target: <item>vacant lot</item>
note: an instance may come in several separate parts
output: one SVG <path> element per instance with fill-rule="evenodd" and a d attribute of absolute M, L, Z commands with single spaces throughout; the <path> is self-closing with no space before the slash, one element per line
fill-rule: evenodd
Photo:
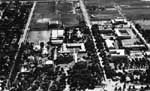
<path fill-rule="evenodd" d="M 86 0 L 85 3 L 86 6 L 88 10 L 88 12 L 91 17 L 90 16 L 91 20 L 102 20 L 105 19 L 103 20 L 108 19 L 112 19 L 116 17 L 119 17 L 120 16 L 118 12 L 114 7 L 114 1 L 112 0 Z"/>
<path fill-rule="evenodd" d="M 90 12 L 89 10 L 90 15 L 94 15 L 94 18 L 91 18 L 91 20 L 99 19 L 103 20 L 104 19 L 112 19 L 116 17 L 119 17 L 120 16 L 117 10 L 103 10 L 105 11 L 94 12 Z"/>
<path fill-rule="evenodd" d="M 73 4 L 71 3 L 59 3 L 58 7 L 57 5 L 56 7 L 56 2 L 38 2 L 35 9 L 32 20 L 30 26 L 30 30 L 28 36 L 28 40 L 37 43 L 40 41 L 48 41 L 50 36 L 49 30 L 48 27 L 48 22 L 51 21 L 57 20 L 62 22 L 65 26 L 73 26 L 78 24 L 79 22 L 78 16 L 77 14 L 73 14 L 69 11 L 72 11 L 73 7 Z"/>
<path fill-rule="evenodd" d="M 94 6 L 92 5 L 97 6 L 108 6 L 113 5 L 114 1 L 115 0 L 85 0 L 85 4 L 87 5 Z"/>
<path fill-rule="evenodd" d="M 55 10 L 55 2 L 48 2 L 50 3 L 43 2 L 39 2 L 41 3 L 37 3 L 33 16 L 31 23 L 31 27 L 33 31 L 34 29 L 38 30 L 36 29 L 40 30 L 44 28 L 45 30 L 48 22 L 48 18 L 50 20 L 56 19 L 54 18 L 57 18 L 57 16 L 55 12 L 56 8 Z M 47 19 L 47 22 L 42 22 L 44 23 L 41 22 L 37 22 L 41 20 L 41 21 Z"/>
<path fill-rule="evenodd" d="M 73 9 L 73 3 L 69 2 L 59 2 L 57 8 L 60 12 L 62 12 L 67 13 L 72 11 Z"/>
<path fill-rule="evenodd" d="M 150 1 L 138 0 L 85 0 L 85 3 L 87 7 L 95 6 L 99 8 L 100 7 L 105 7 L 106 9 L 109 8 L 113 7 L 114 3 L 116 3 L 120 5 L 122 9 L 122 13 L 124 13 L 127 18 L 131 20 L 147 19 L 150 19 Z M 118 12 L 115 10 L 111 10 L 97 11 L 93 11 L 95 12 L 88 10 L 90 14 L 94 14 L 96 17 L 97 18 L 113 18 L 119 16 Z"/>
<path fill-rule="evenodd" d="M 79 24 L 79 16 L 75 14 L 62 14 L 61 16 L 61 20 L 65 26 L 75 26 Z"/>
<path fill-rule="evenodd" d="M 116 0 L 116 4 L 117 3 L 121 6 L 122 10 L 122 11 L 128 19 L 132 20 L 145 19 L 150 19 L 150 1 L 136 0 Z"/>
<path fill-rule="evenodd" d="M 41 41 L 43 41 L 47 42 L 49 40 L 50 34 L 49 30 L 48 29 L 48 24 L 49 20 L 52 20 L 57 19 L 56 11 L 55 2 L 38 2 L 35 8 L 35 11 L 34 11 L 32 20 L 30 25 L 30 29 L 27 39 L 28 37 L 28 41 L 31 41 L 37 44 Z"/>
<path fill-rule="evenodd" d="M 130 8 L 129 9 L 125 8 L 127 9 L 123 9 L 123 13 L 125 14 L 128 19 L 133 20 L 137 20 L 142 19 L 140 20 L 145 19 L 150 19 L 150 8 L 145 9 L 147 8 L 143 9 L 136 9 L 132 8 L 134 9 Z"/>
<path fill-rule="evenodd" d="M 150 5 L 150 2 L 141 0 L 116 0 L 114 1 L 120 5 L 124 5 L 137 6 L 146 5 Z"/>

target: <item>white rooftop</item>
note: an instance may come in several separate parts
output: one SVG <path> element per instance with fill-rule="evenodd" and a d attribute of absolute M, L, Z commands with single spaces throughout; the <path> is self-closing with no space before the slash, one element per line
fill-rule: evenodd
<path fill-rule="evenodd" d="M 107 48 L 114 48 L 114 40 L 106 39 L 105 41 Z"/>
<path fill-rule="evenodd" d="M 110 51 L 109 49 L 111 56 L 124 56 L 125 54 L 125 50 L 123 49 L 111 49 Z"/>
<path fill-rule="evenodd" d="M 86 50 L 84 44 L 85 43 L 66 43 L 68 44 L 64 43 L 62 46 L 61 50 L 60 51 L 61 53 L 72 52 L 76 51 L 77 52 L 85 52 Z"/>

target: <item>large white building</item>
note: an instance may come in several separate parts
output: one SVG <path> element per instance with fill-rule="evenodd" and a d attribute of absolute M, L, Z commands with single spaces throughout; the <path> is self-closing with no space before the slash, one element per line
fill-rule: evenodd
<path fill-rule="evenodd" d="M 50 42 L 53 44 L 62 44 L 63 42 L 64 34 L 64 30 L 62 29 L 54 29 L 50 30 L 51 32 Z"/>

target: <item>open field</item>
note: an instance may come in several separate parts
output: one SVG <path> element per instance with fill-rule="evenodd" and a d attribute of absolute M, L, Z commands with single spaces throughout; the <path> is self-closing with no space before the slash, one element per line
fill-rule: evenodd
<path fill-rule="evenodd" d="M 41 2 L 43 3 L 39 2 L 41 3 L 37 3 L 33 16 L 31 23 L 31 27 L 34 32 L 34 28 L 35 29 L 37 30 L 38 28 L 38 30 L 43 29 L 43 27 L 46 27 L 48 22 L 48 20 L 52 19 L 50 20 L 52 20 L 56 18 L 57 18 L 55 11 L 55 2 L 51 2 L 47 3 Z M 42 21 L 43 19 L 43 22 L 40 22 L 38 21 Z M 47 18 L 47 22 L 46 20 Z M 44 28 L 45 29 L 47 28 Z"/>
<path fill-rule="evenodd" d="M 80 15 L 77 15 L 74 9 L 75 5 L 74 7 L 75 3 L 69 2 L 61 2 L 61 0 L 58 4 L 57 11 L 58 9 L 58 13 L 60 17 L 60 19 L 63 24 L 63 25 L 68 27 L 69 26 L 75 26 L 79 24 L 79 19 L 80 21 L 79 16 Z"/>
<path fill-rule="evenodd" d="M 146 1 L 142 0 L 144 1 L 140 0 L 116 0 L 114 1 L 120 5 L 125 5 L 138 6 L 145 5 L 149 5 L 150 3 L 149 1 Z"/>
<path fill-rule="evenodd" d="M 46 42 L 48 41 L 50 36 L 50 32 L 48 30 L 48 24 L 49 20 L 52 20 L 57 19 L 56 13 L 55 10 L 55 2 L 47 2 L 49 3 L 43 2 L 38 2 L 35 9 L 31 23 L 30 28 L 30 30 L 28 34 L 28 37 L 27 37 L 29 41 L 31 41 L 37 43 L 41 41 L 45 41 Z"/>
<path fill-rule="evenodd" d="M 20 1 L 24 1 L 33 2 L 33 1 L 44 2 L 57 1 L 55 0 L 18 0 Z M 10 0 L 0 0 L 0 1 L 4 1 L 2 2 L 7 1 L 12 1 Z"/>
<path fill-rule="evenodd" d="M 79 20 L 77 19 L 79 19 L 78 16 L 79 15 L 73 14 L 62 14 L 61 16 L 61 20 L 65 26 L 75 26 L 79 24 Z"/>
<path fill-rule="evenodd" d="M 129 9 L 125 8 L 127 9 L 123 9 L 123 11 L 122 11 L 128 19 L 133 20 L 137 20 L 142 19 L 140 20 L 145 19 L 143 20 L 147 19 L 150 19 L 150 8 L 145 9 L 147 8 L 143 9 L 130 9 L 132 8 Z"/>
<path fill-rule="evenodd" d="M 40 41 L 44 41 L 44 39 L 47 43 L 49 37 L 51 36 L 47 35 L 51 33 L 50 32 L 48 28 L 48 23 L 49 21 L 53 21 L 57 20 L 61 22 L 66 26 L 73 26 L 78 24 L 79 22 L 78 15 L 71 12 L 73 8 L 73 4 L 71 3 L 59 3 L 59 4 L 56 8 L 56 2 L 38 2 L 35 9 L 32 20 L 30 26 L 30 30 L 28 36 L 28 40 L 31 41 L 35 41 L 33 42 L 38 43 Z M 67 11 L 64 11 L 65 10 Z"/>
<path fill-rule="evenodd" d="M 113 5 L 114 1 L 115 0 L 85 0 L 85 4 L 87 5 L 94 6 L 92 5 L 97 6 L 108 6 Z"/>
<path fill-rule="evenodd" d="M 61 12 L 67 13 L 72 11 L 73 9 L 73 3 L 65 2 L 58 2 L 58 4 L 57 9 Z"/>
<path fill-rule="evenodd" d="M 122 11 L 128 19 L 132 20 L 145 19 L 150 19 L 149 15 L 150 17 L 150 1 L 135 0 L 116 0 L 116 3 L 120 5 L 122 9 Z"/>
<path fill-rule="evenodd" d="M 89 16 L 90 15 L 95 16 L 90 18 L 92 19 L 90 20 L 99 20 L 108 19 L 112 19 L 116 17 L 119 17 L 120 16 L 118 12 L 114 7 L 114 1 L 112 0 L 93 0 L 89 1 L 91 0 L 86 0 L 85 4 L 88 9 Z"/>
<path fill-rule="evenodd" d="M 107 18 L 113 18 L 119 16 L 118 12 L 115 10 L 108 10 L 106 9 L 112 8 L 114 4 L 115 3 L 116 3 L 121 6 L 122 11 L 129 20 L 133 20 L 146 19 L 150 19 L 150 1 L 134 0 L 86 0 L 85 3 L 88 8 L 94 6 L 98 7 L 96 8 L 105 7 L 105 9 L 107 10 L 100 11 L 99 10 L 97 11 L 98 10 L 94 11 L 95 12 L 89 10 L 89 14 L 93 14 L 97 17 L 95 18 L 101 18 L 101 19 L 109 17 Z"/>
<path fill-rule="evenodd" d="M 97 13 L 90 12 L 91 15 L 94 15 L 94 18 L 91 18 L 91 20 L 99 19 L 103 20 L 104 19 L 112 19 L 120 16 L 118 12 L 119 11 L 113 10 L 104 10 L 106 11 L 101 11 Z"/>
<path fill-rule="evenodd" d="M 121 6 L 122 10 L 122 11 L 128 19 L 132 20 L 143 19 L 150 19 L 150 1 L 146 0 L 84 0 L 84 1 L 87 6 L 91 6 L 106 7 L 112 7 L 114 4 L 115 3 L 119 4 Z M 68 3 L 67 4 L 65 3 L 60 3 L 63 5 L 59 5 L 58 8 L 60 10 L 64 12 L 69 11 L 71 11 L 72 8 L 70 6 L 72 5 Z M 116 16 L 115 17 L 119 15 L 113 13 L 116 11 L 112 12 L 114 11 L 107 11 L 113 14 L 108 14 L 106 13 L 105 15 L 105 11 L 103 12 L 98 12 L 103 15 L 97 15 L 102 17 L 101 18 L 105 17 L 104 18 L 110 17 L 109 18 Z M 46 2 L 50 2 L 55 1 L 57 0 L 20 0 L 23 1 L 31 1 Z M 69 0 L 72 1 L 74 0 Z M 5 0 L 1 0 L 3 1 Z M 58 0 L 60 1 L 62 0 Z M 65 8 L 67 9 L 64 9 Z"/>

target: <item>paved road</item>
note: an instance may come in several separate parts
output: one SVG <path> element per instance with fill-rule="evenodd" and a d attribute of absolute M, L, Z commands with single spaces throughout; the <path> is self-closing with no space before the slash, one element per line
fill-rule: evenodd
<path fill-rule="evenodd" d="M 104 67 L 102 64 L 102 58 L 99 56 L 98 51 L 96 44 L 96 42 L 94 41 L 96 41 L 94 37 L 91 29 L 91 25 L 88 13 L 87 14 L 87 10 L 83 2 L 83 0 L 79 0 L 80 2 L 80 7 L 84 17 L 84 19 L 87 25 L 90 29 L 90 30 L 94 44 L 95 48 L 97 52 L 97 56 L 99 57 L 100 66 L 103 67 Z M 103 71 L 104 75 L 104 79 L 107 80 L 107 79 L 104 69 Z"/>
<path fill-rule="evenodd" d="M 34 3 L 31 10 L 29 17 L 24 30 L 24 34 L 22 35 L 18 44 L 19 45 L 18 50 L 16 54 L 14 59 L 16 60 L 21 47 L 22 42 L 25 40 L 28 30 L 28 28 L 30 24 L 33 14 L 36 4 L 36 2 L 34 2 Z M 10 79 L 12 76 L 12 74 L 16 64 L 15 65 L 15 60 L 14 62 L 10 72 L 9 77 L 6 83 L 6 87 L 10 86 L 9 85 Z"/>
<path fill-rule="evenodd" d="M 34 2 L 33 6 L 31 10 L 31 12 L 28 19 L 27 23 L 24 30 L 24 33 L 21 38 L 19 42 L 19 47 L 21 47 L 21 43 L 26 39 L 26 36 L 28 32 L 30 23 L 31 23 L 31 20 L 35 9 L 37 2 Z"/>

